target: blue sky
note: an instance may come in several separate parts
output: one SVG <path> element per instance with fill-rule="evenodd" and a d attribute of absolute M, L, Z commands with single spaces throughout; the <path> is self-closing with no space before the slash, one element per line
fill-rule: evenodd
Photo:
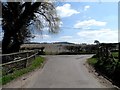
<path fill-rule="evenodd" d="M 117 1 L 119 0 L 111 0 L 111 2 L 107 2 L 107 0 L 106 1 L 106 2 L 102 0 L 96 0 L 101 2 L 63 2 L 57 3 L 56 10 L 61 19 L 60 29 L 58 34 L 51 34 L 44 32 L 43 33 L 42 37 L 41 34 L 37 32 L 33 33 L 36 37 L 30 41 L 35 42 L 71 42 L 79 44 L 82 43 L 86 43 L 90 44 L 94 43 L 94 40 L 99 40 L 102 44 L 102 42 L 111 43 L 118 42 L 118 3 Z"/>
<path fill-rule="evenodd" d="M 31 41 L 38 42 L 57 42 L 61 41 L 64 42 L 64 41 L 76 43 L 90 43 L 90 44 L 94 43 L 94 40 L 98 40 L 102 43 L 103 42 L 109 43 L 118 42 L 118 2 L 60 2 L 56 8 L 59 16 L 61 17 L 61 23 L 60 32 L 57 34 L 53 35 L 46 33 L 44 35 L 44 32 L 42 38 L 41 35 L 37 34 L 35 38 Z"/>

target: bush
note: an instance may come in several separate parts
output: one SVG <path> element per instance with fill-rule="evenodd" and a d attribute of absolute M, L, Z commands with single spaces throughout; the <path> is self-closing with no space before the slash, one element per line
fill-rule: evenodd
<path fill-rule="evenodd" d="M 89 58 L 87 62 L 93 66 L 95 67 L 95 69 L 104 75 L 113 80 L 113 82 L 119 86 L 120 86 L 120 62 L 117 61 L 119 60 L 110 60 L 112 59 L 104 60 L 99 60 L 97 57 L 96 59 L 97 55 L 95 55 L 91 58 Z"/>

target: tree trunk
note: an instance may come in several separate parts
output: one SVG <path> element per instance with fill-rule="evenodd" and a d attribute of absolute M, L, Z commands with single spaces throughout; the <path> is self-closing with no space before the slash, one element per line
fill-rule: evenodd
<path fill-rule="evenodd" d="M 4 36 L 3 40 L 2 41 L 2 54 L 7 54 L 17 52 L 19 52 L 20 48 L 21 42 L 18 41 L 20 40 L 16 37 L 18 36 L 16 35 L 13 37 L 10 36 L 9 33 L 5 33 Z"/>
<path fill-rule="evenodd" d="M 4 33 L 4 37 L 2 41 L 2 54 L 5 54 L 10 53 L 9 46 L 11 40 L 9 34 L 8 33 Z"/>
<path fill-rule="evenodd" d="M 14 52 L 19 52 L 21 43 L 20 40 L 19 40 L 17 35 L 15 35 L 13 41 L 13 43 L 11 47 L 11 51 Z"/>

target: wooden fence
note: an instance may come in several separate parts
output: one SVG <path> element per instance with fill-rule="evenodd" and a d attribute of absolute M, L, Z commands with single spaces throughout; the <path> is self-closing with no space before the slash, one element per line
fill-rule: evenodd
<path fill-rule="evenodd" d="M 2 58 L 2 63 L 0 65 L 0 69 L 2 70 L 2 74 L 0 75 L 4 75 L 3 76 L 8 74 L 11 73 L 12 73 L 17 70 L 25 68 L 31 64 L 32 60 L 34 60 L 36 56 L 39 52 L 38 50 L 31 50 L 31 51 L 17 52 L 19 53 L 5 54 L 1 55 L 0 58 Z"/>

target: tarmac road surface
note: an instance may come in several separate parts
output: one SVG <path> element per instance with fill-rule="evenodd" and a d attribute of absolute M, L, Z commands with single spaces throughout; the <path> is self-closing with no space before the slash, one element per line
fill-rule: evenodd
<path fill-rule="evenodd" d="M 43 88 L 108 88 L 108 86 L 106 86 L 100 83 L 98 79 L 94 77 L 95 76 L 91 73 L 89 73 L 88 68 L 84 65 L 86 61 L 86 59 L 91 57 L 93 55 L 46 55 L 48 56 L 44 56 L 47 60 L 47 61 L 42 69 L 39 69 L 31 73 L 30 75 L 22 77 L 22 78 L 6 85 L 5 87 L 10 88 Z"/>

